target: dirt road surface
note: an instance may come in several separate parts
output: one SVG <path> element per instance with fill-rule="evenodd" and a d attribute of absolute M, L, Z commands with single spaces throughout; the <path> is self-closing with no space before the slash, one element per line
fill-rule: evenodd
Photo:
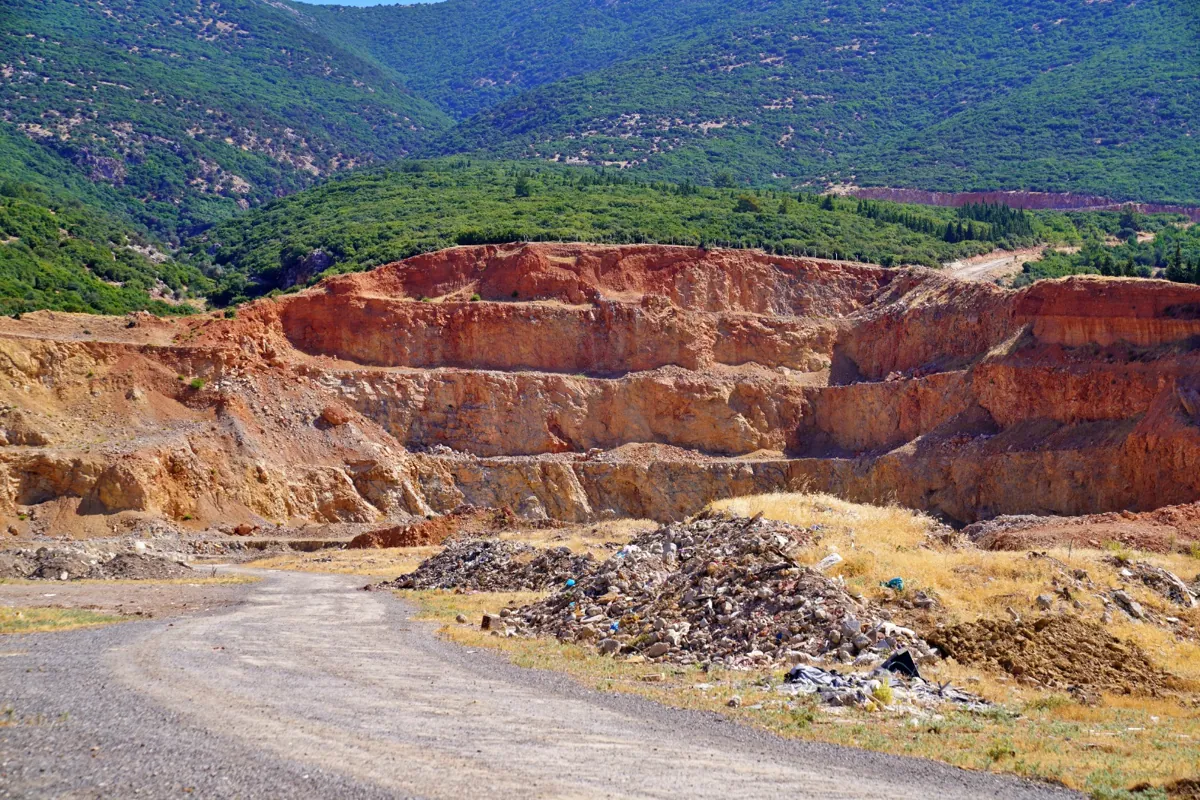
<path fill-rule="evenodd" d="M 492 653 L 473 651 L 437 639 L 430 625 L 411 620 L 412 609 L 389 594 L 357 592 L 357 579 L 327 575 L 273 572 L 261 583 L 246 586 L 244 603 L 198 616 L 132 623 L 84 631 L 0 638 L 0 797 L 508 797 L 754 797 L 823 798 L 1045 798 L 1074 796 L 1053 787 L 839 747 L 787 741 L 733 724 L 715 715 L 667 709 L 639 698 L 592 692 L 559 675 L 514 667 Z"/>
<path fill-rule="evenodd" d="M 166 583 L 150 581 L 40 581 L 0 583 L 0 606 L 19 607 L 48 607 L 92 610 L 97 612 L 136 616 L 159 617 L 208 611 L 238 602 L 244 594 L 243 585 L 216 583 Z"/>
<path fill-rule="evenodd" d="M 954 277 L 964 280 L 987 281 L 1010 277 L 1020 273 L 1025 263 L 1040 258 L 1042 248 L 1029 248 L 1015 251 L 1005 251 L 999 250 L 986 254 L 956 261 L 946 265 L 946 271 Z"/>

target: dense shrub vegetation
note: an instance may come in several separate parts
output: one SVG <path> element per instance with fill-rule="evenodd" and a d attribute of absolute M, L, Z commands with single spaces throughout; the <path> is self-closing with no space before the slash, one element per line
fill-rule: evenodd
<path fill-rule="evenodd" d="M 317 279 L 321 274 L 362 269 L 449 246 L 522 240 L 676 244 L 762 248 L 773 253 L 868 261 L 886 265 L 915 264 L 931 266 L 992 250 L 995 246 L 1026 246 L 1043 241 L 1058 244 L 1079 243 L 1080 236 L 1065 214 L 1034 214 L 995 207 L 957 210 L 868 201 L 770 189 L 751 191 L 643 181 L 627 172 L 512 162 L 477 162 L 457 158 L 425 162 L 403 162 L 398 169 L 377 169 L 342 178 L 275 202 L 212 229 L 189 243 L 183 257 L 219 283 L 213 300 L 224 303 Z M 965 234 L 949 241 L 947 230 Z"/>
<path fill-rule="evenodd" d="M 1114 216 L 1029 214 L 993 204 L 953 210 L 818 197 L 834 184 L 1087 192 L 1124 198 L 1200 204 L 1200 36 L 1200 6 L 1185 0 L 1144 0 L 1125 4 L 1064 0 L 902 0 L 882 5 L 861 0 L 638 0 L 463 0 L 357 9 L 256 0 L 9 0 L 0 16 L 0 164 L 5 225 L 0 311 L 43 307 L 103 311 L 149 308 L 166 312 L 202 292 L 221 304 L 446 245 L 522 238 L 754 246 L 777 252 L 932 265 L 998 247 L 1066 244 L 1030 266 L 1024 280 L 1073 272 L 1191 275 L 1195 235 L 1153 220 L 1132 239 Z M 333 174 L 397 159 L 404 165 L 321 184 Z"/>
<path fill-rule="evenodd" d="M 192 309 L 177 302 L 208 290 L 211 284 L 196 270 L 163 256 L 149 257 L 155 254 L 146 241 L 130 236 L 125 225 L 104 217 L 77 203 L 57 203 L 36 189 L 10 181 L 0 183 L 0 313 L 10 314 L 44 308 L 67 311 L 118 314 L 145 309 L 161 314 L 184 313 Z"/>
<path fill-rule="evenodd" d="M 1058 0 L 895 2 L 796 0 L 781 2 L 674 0 L 600 4 L 584 0 L 496 0 L 487 4 L 450 0 L 430 6 L 323 11 L 452 115 L 472 114 L 438 142 L 438 150 L 633 165 L 672 179 L 707 180 L 724 168 L 747 184 L 847 182 L 951 190 L 1006 188 L 1082 192 L 1146 200 L 1200 202 L 1200 145 L 1193 126 L 1200 113 L 1200 6 L 1183 0 L 1151 0 L 1124 4 Z"/>
<path fill-rule="evenodd" d="M 433 129 L 440 130 L 448 121 L 433 105 L 406 94 L 394 73 L 335 44 L 296 15 L 256 0 L 225 0 L 209 3 L 157 0 L 20 0 L 6 3 L 0 18 L 0 100 L 5 130 L 33 141 L 63 170 L 106 187 L 106 211 L 129 217 L 163 237 L 174 241 L 252 205 L 311 184 L 316 177 L 345 166 L 404 155 Z M 0 172 L 9 178 L 23 161 L 0 149 Z"/>
<path fill-rule="evenodd" d="M 1073 274 L 1094 274 L 1131 277 L 1157 277 L 1174 281 L 1200 284 L 1200 226 L 1190 225 L 1183 219 L 1169 215 L 1145 216 L 1126 210 L 1120 213 L 1112 212 L 1069 215 L 1080 232 L 1083 244 L 1076 252 L 1062 252 L 1048 248 L 1039 260 L 1027 263 L 1016 285 L 1024 285 L 1038 279 L 1055 278 Z"/>

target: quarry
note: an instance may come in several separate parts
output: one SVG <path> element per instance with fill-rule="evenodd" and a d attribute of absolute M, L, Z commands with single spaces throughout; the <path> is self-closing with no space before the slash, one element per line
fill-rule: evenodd
<path fill-rule="evenodd" d="M 873 726 L 875 751 L 932 757 L 985 773 L 1009 772 L 1095 793 L 1100 753 L 1126 760 L 1103 787 L 1128 791 L 1142 777 L 1173 796 L 1186 796 L 1200 664 L 1200 287 L 1164 281 L 1076 276 L 1012 290 L 931 271 L 693 247 L 520 243 L 449 248 L 217 312 L 177 318 L 92 316 L 42 311 L 0 319 L 0 538 L 0 602 L 31 608 L 52 584 L 60 607 L 129 615 L 98 583 L 184 582 L 205 614 L 164 637 L 199 631 L 185 684 L 145 644 L 121 674 L 166 706 L 197 714 L 188 697 L 235 690 L 232 674 L 208 662 L 240 648 L 266 649 L 268 620 L 253 617 L 254 635 L 215 622 L 276 610 L 281 637 L 292 623 L 347 627 L 319 634 L 352 650 L 408 630 L 408 616 L 385 630 L 376 622 L 416 603 L 448 641 L 568 675 L 583 685 L 724 715 L 775 734 L 862 746 L 851 726 Z M 387 786 L 357 738 L 334 768 Z M 1048 752 L 1046 729 L 1076 724 L 1070 745 Z M 185 612 L 160 598 L 136 612 L 154 620 Z M 1153 740 L 1115 742 L 1153 715 Z M 234 723 L 257 737 L 265 724 L 246 710 Z M 1166 772 L 1140 760 L 1148 749 L 1166 750 Z M 259 580 L 271 601 L 237 605 Z M 363 687 L 403 680 L 398 673 L 362 677 Z M 303 623 L 280 596 L 315 608 Z M 336 660 L 311 633 L 303 647 Z M 549 792 L 608 785 L 599 777 Z M 896 792 L 886 779 L 861 796 Z M 230 564 L 220 589 L 200 590 Z M 1025 783 L 992 788 L 1021 797 Z"/>

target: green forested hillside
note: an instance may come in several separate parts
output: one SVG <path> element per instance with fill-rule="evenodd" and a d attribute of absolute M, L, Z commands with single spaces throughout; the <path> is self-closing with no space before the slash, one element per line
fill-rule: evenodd
<path fill-rule="evenodd" d="M 198 236 L 185 250 L 185 261 L 207 272 L 219 285 L 213 299 L 223 303 L 314 280 L 322 273 L 368 268 L 423 252 L 456 245 L 525 240 L 552 240 L 624 243 L 646 242 L 762 248 L 776 253 L 852 259 L 887 264 L 911 263 L 933 266 L 1000 246 L 1078 240 L 1073 226 L 1060 215 L 1010 214 L 1014 219 L 991 222 L 993 209 L 970 211 L 867 202 L 783 191 L 704 188 L 691 184 L 644 183 L 628 174 L 521 162 L 472 164 L 460 158 L 425 163 L 409 161 L 403 169 L 378 169 L 337 180 L 267 205 Z"/>
<path fill-rule="evenodd" d="M 186 313 L 192 308 L 180 301 L 203 296 L 212 286 L 195 268 L 184 266 L 154 248 L 146 239 L 130 233 L 127 225 L 75 202 L 59 202 L 34 187 L 12 181 L 0 181 L 0 313 L 9 314 L 41 309 L 117 314 L 146 309 L 161 314 Z"/>
<path fill-rule="evenodd" d="M 816 0 L 790 0 L 772 5 L 721 31 L 680 42 L 679 35 L 630 53 L 628 60 L 519 94 L 455 127 L 441 142 L 444 150 L 639 166 L 673 178 L 708 179 L 724 168 L 745 182 L 892 184 L 946 190 L 1003 188 L 1085 192 L 1127 198 L 1188 202 L 1200 201 L 1200 170 L 1179 170 L 1181 164 L 1200 165 L 1200 145 L 1193 130 L 1200 115 L 1200 6 L 1179 0 L 1148 0 L 1134 4 L 1090 3 L 1083 0 L 900 2 L 884 6 L 859 0 L 832 5 Z"/>
<path fill-rule="evenodd" d="M 393 73 L 331 42 L 310 21 L 281 5 L 252 0 L 23 0 L 5 3 L 0 15 L 0 95 L 5 133 L 22 135 L 58 161 L 56 169 L 107 187 L 107 211 L 126 217 L 173 241 L 254 204 L 296 190 L 337 169 L 404 155 L 432 129 L 443 128 L 447 119 L 430 104 L 406 93 Z M 0 160 L 0 175 L 14 171 L 8 159 Z"/>
<path fill-rule="evenodd" d="M 1094 274 L 1131 277 L 1157 277 L 1174 281 L 1200 284 L 1200 227 L 1166 215 L 1143 216 L 1127 209 L 1119 213 L 1111 212 L 1071 215 L 1083 246 L 1067 253 L 1047 248 L 1040 259 L 1026 264 L 1016 283 L 1022 285 L 1037 280 L 1075 274 Z"/>
<path fill-rule="evenodd" d="M 455 0 L 415 6 L 320 7 L 283 0 L 7 0 L 0 8 L 0 167 L 8 247 L 0 280 L 0 310 L 46 307 L 104 310 L 155 307 L 209 291 L 219 303 L 287 286 L 322 271 L 365 267 L 444 244 L 512 238 L 719 243 L 874 260 L 933 264 L 999 244 L 1086 237 L 1063 215 L 1033 215 L 1024 234 L 952 211 L 838 201 L 823 209 L 811 193 L 838 183 L 940 189 L 1026 189 L 1200 205 L 1200 6 L 1190 0 L 1014 0 L 998 3 L 981 0 L 599 0 Z M 549 161 L 609 167 L 632 180 L 544 165 Z M 394 159 L 399 166 L 339 180 L 336 173 Z M 1040 270 L 1092 269 L 1049 257 Z M 477 166 L 456 168 L 445 158 L 465 155 Z M 413 158 L 442 158 L 406 169 Z"/>
<path fill-rule="evenodd" d="M 669 42 L 682 42 L 716 34 L 743 17 L 772 6 L 763 0 L 648 0 L 608 2 L 593 0 L 558 0 L 549 3 L 538 0 L 451 0 L 400 7 L 387 5 L 364 9 L 293 4 L 346 44 L 357 46 L 404 75 L 409 87 L 457 118 L 464 118 L 535 87 L 665 49 Z"/>

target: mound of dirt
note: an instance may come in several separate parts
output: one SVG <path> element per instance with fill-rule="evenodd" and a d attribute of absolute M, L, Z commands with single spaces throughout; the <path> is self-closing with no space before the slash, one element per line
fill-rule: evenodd
<path fill-rule="evenodd" d="M 17 550 L 0 553 L 0 578 L 59 580 L 102 579 L 154 580 L 188 577 L 194 573 L 186 564 L 160 556 L 141 553 L 119 553 L 115 555 L 95 556 L 82 550 L 68 549 L 52 549 L 43 547 L 36 550 Z"/>
<path fill-rule="evenodd" d="M 1200 503 L 1164 507 L 1148 512 L 1113 512 L 1074 517 L 1019 515 L 1002 516 L 967 526 L 963 532 L 982 549 L 1016 551 L 1069 546 L 1098 548 L 1112 542 L 1134 549 L 1152 552 L 1169 552 L 1187 547 L 1200 540 Z"/>
<path fill-rule="evenodd" d="M 810 532 L 782 522 L 720 516 L 661 527 L 641 535 L 603 563 L 590 576 L 544 600 L 508 615 L 518 633 L 555 636 L 562 640 L 596 643 L 602 653 L 632 653 L 684 663 L 723 663 L 730 666 L 764 665 L 782 661 L 801 661 L 826 654 L 845 663 L 874 664 L 895 649 L 910 648 L 917 657 L 929 657 L 929 647 L 912 632 L 886 621 L 878 609 L 849 595 L 840 582 L 796 563 L 791 553 L 812 541 Z"/>
<path fill-rule="evenodd" d="M 97 578 L 139 580 L 147 580 L 189 577 L 194 572 L 191 568 L 182 563 L 154 555 L 138 553 L 121 553 L 106 561 L 99 564 L 91 577 Z"/>
<path fill-rule="evenodd" d="M 563 547 L 540 549 L 522 543 L 489 539 L 459 539 L 449 543 L 442 552 L 422 562 L 415 572 L 387 583 L 379 584 L 380 588 L 431 589 L 457 589 L 506 592 L 521 591 L 542 591 L 565 584 L 569 580 L 579 581 L 594 571 L 596 562 L 590 554 L 578 555 Z"/>
<path fill-rule="evenodd" d="M 1164 785 L 1161 790 L 1169 800 L 1200 800 L 1200 778 L 1186 778 L 1173 781 Z M 1144 783 L 1133 787 L 1130 791 L 1136 796 L 1142 794 L 1158 796 L 1158 789 L 1149 784 Z"/>
<path fill-rule="evenodd" d="M 348 549 L 370 549 L 437 545 L 454 536 L 475 537 L 512 529 L 517 525 L 518 519 L 509 508 L 481 508 L 464 504 L 446 514 L 418 522 L 385 528 L 358 535 L 348 544 Z"/>
<path fill-rule="evenodd" d="M 1167 686 L 1169 675 L 1154 665 L 1139 647 L 1113 637 L 1099 625 L 1068 616 L 1046 616 L 1016 623 L 1005 620 L 984 620 L 936 629 L 926 634 L 926 639 L 945 656 L 964 664 L 990 667 L 1050 688 L 1072 691 L 1088 697 L 1100 692 L 1159 695 Z"/>

